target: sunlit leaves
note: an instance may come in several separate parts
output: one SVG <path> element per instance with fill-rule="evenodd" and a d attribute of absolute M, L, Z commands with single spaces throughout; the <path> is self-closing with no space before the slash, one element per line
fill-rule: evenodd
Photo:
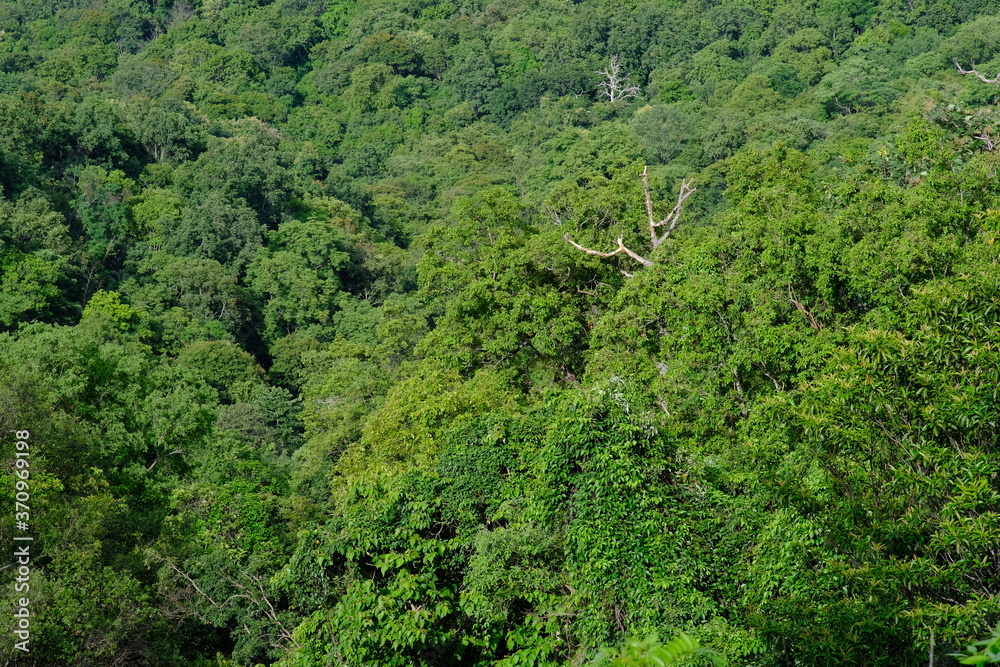
<path fill-rule="evenodd" d="M 814 553 L 822 566 L 812 578 L 840 576 L 848 593 L 837 614 L 862 614 L 875 593 L 901 623 L 933 618 L 939 639 L 960 640 L 974 618 L 987 618 L 996 612 L 995 553 L 989 536 L 996 528 L 1000 495 L 994 483 L 999 465 L 995 444 L 999 416 L 996 407 L 998 330 L 995 316 L 996 278 L 988 274 L 926 288 L 919 293 L 912 306 L 923 314 L 921 328 L 910 335 L 873 330 L 852 332 L 849 346 L 831 356 L 826 374 L 802 387 L 793 404 L 775 402 L 768 409 L 774 416 L 763 423 L 778 424 L 791 439 L 774 488 L 822 529 L 823 543 Z M 761 601 L 777 617 L 796 614 L 791 607 L 778 612 L 771 603 Z M 951 616 L 936 611 L 941 601 L 948 601 Z M 835 633 L 815 646 L 835 640 Z"/>

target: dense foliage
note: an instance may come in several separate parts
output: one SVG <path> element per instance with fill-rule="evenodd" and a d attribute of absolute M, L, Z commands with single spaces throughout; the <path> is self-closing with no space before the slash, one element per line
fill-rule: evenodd
<path fill-rule="evenodd" d="M 273 0 L 0 0 L 0 446 L 13 471 L 15 429 L 32 431 L 31 653 L 2 648 L 17 665 L 367 666 L 632 664 L 833 665 L 946 665 L 1000 621 L 1000 125 L 999 86 L 982 80 L 1000 70 L 1000 6 L 990 0 L 769 0 Z M 650 235 L 648 219 L 668 216 L 686 179 L 695 187 L 669 237 Z M 13 545 L 13 475 L 1 487 L 0 541 Z M 3 613 L 10 620 L 16 599 L 13 568 L 2 569 Z"/>

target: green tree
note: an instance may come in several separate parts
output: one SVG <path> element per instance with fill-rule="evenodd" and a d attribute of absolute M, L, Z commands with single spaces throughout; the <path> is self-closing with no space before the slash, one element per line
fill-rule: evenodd
<path fill-rule="evenodd" d="M 305 220 L 292 220 L 281 224 L 276 231 L 271 233 L 268 248 L 257 255 L 248 270 L 248 278 L 251 288 L 263 298 L 264 334 L 272 340 L 295 333 L 298 329 L 312 325 L 329 326 L 341 287 L 340 271 L 348 264 L 350 257 L 346 251 L 350 249 L 348 238 L 341 229 L 346 220 L 335 215 L 351 214 L 345 206 L 334 200 L 323 207 L 324 202 L 317 202 L 316 207 Z"/>

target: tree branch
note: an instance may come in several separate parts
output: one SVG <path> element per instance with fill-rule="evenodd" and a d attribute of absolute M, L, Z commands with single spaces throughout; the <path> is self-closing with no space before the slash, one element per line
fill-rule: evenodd
<path fill-rule="evenodd" d="M 631 85 L 629 81 L 630 75 L 626 73 L 623 76 L 619 56 L 611 55 L 609 67 L 604 70 L 598 70 L 594 73 L 603 75 L 607 80 L 600 83 L 598 87 L 602 94 L 608 97 L 611 103 L 624 99 L 639 96 L 641 90 L 639 86 Z"/>
<path fill-rule="evenodd" d="M 160 455 L 157 455 L 153 463 L 147 468 L 146 473 L 150 472 L 156 465 L 160 459 Z M 178 455 L 176 454 L 184 454 L 183 450 L 176 450 L 164 456 Z"/>
<path fill-rule="evenodd" d="M 953 62 L 960 73 L 964 75 L 972 74 L 979 78 L 983 82 L 991 84 L 1000 84 L 1000 74 L 990 79 L 986 77 L 975 69 L 974 62 L 972 69 L 968 70 L 963 69 L 956 59 Z"/>
<path fill-rule="evenodd" d="M 648 179 L 648 167 L 644 167 L 642 174 L 651 243 L 654 251 L 670 236 L 678 224 L 684 203 L 688 197 L 695 192 L 696 188 L 692 187 L 693 179 L 682 181 L 680 190 L 676 204 L 667 216 L 658 221 L 654 217 L 653 206 Z M 572 240 L 568 234 L 564 234 L 564 239 L 580 251 L 600 257 L 607 258 L 624 253 L 644 266 L 649 267 L 653 266 L 653 262 L 643 257 L 626 247 L 621 237 L 617 238 L 618 246 L 615 250 L 604 252 L 584 247 Z M 657 233 L 657 227 L 668 226 L 665 232 L 661 235 Z M 553 215 L 553 223 L 562 225 L 561 219 Z M 621 270 L 626 277 L 633 277 L 629 272 Z"/>
<path fill-rule="evenodd" d="M 987 152 L 992 152 L 997 145 L 993 137 L 989 135 L 989 133 L 984 131 L 979 135 L 974 136 L 974 138 L 983 141 L 985 145 Z"/>
<path fill-rule="evenodd" d="M 593 255 L 606 258 L 611 257 L 623 252 L 633 259 L 648 267 L 653 266 L 652 262 L 640 256 L 626 247 L 623 242 L 623 238 L 618 238 L 618 248 L 610 252 L 603 252 L 586 248 L 576 243 L 566 234 L 563 238 L 580 251 Z"/>
<path fill-rule="evenodd" d="M 820 331 L 822 328 L 813 315 L 801 302 L 797 300 L 792 291 L 790 283 L 788 286 L 788 294 L 791 302 L 799 311 L 807 316 L 810 322 L 810 326 L 816 331 Z"/>
<path fill-rule="evenodd" d="M 692 187 L 693 179 L 682 182 L 677 202 L 669 214 L 657 223 L 654 218 L 653 209 L 648 180 L 648 167 L 644 167 L 643 175 L 643 181 L 646 207 L 648 216 L 651 242 L 654 249 L 658 248 L 670 235 L 679 221 L 683 205 L 686 199 L 698 189 Z M 669 223 L 669 227 L 661 237 L 657 235 L 656 228 Z"/>
<path fill-rule="evenodd" d="M 193 586 L 195 590 L 211 603 L 215 607 L 219 606 L 211 597 L 202 591 L 190 576 L 181 570 L 172 562 L 168 559 L 164 559 L 168 566 L 183 577 Z"/>

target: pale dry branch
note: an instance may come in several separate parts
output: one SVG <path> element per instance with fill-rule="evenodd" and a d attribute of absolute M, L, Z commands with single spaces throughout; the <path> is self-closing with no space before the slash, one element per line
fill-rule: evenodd
<path fill-rule="evenodd" d="M 669 238 L 679 222 L 685 201 L 695 192 L 696 188 L 692 187 L 693 179 L 682 181 L 677 201 L 671 211 L 663 218 L 657 221 L 653 212 L 653 204 L 648 181 L 648 167 L 644 167 L 642 174 L 651 244 L 654 251 L 665 241 Z M 618 247 L 612 251 L 604 252 L 584 247 L 571 239 L 566 233 L 563 238 L 577 249 L 588 254 L 608 258 L 623 253 L 627 255 L 644 266 L 651 267 L 654 263 L 625 246 L 622 237 L 617 238 Z M 563 220 L 550 212 L 554 224 L 562 225 Z M 657 233 L 657 228 L 667 226 L 666 231 L 661 234 Z M 622 269 L 623 275 L 630 278 L 634 275 Z"/>
<path fill-rule="evenodd" d="M 209 595 L 202 591 L 191 577 L 180 569 L 172 562 L 166 559 L 165 561 L 169 567 L 179 574 L 191 584 L 196 591 L 200 594 L 214 606 L 217 607 L 219 606 Z"/>
<path fill-rule="evenodd" d="M 968 75 L 970 74 L 974 75 L 982 81 L 991 84 L 1000 84 L 1000 73 L 991 79 L 980 73 L 975 68 L 974 62 L 971 70 L 965 70 L 956 59 L 953 62 L 959 72 L 964 75 Z"/>
<path fill-rule="evenodd" d="M 267 605 L 269 611 L 267 612 L 269 617 L 277 624 L 281 631 L 280 633 L 283 639 L 289 642 L 293 640 L 292 634 L 279 618 L 278 614 L 268 597 L 259 578 L 257 578 L 252 581 L 254 581 L 261 593 L 262 598 Z"/>
<path fill-rule="evenodd" d="M 652 262 L 640 256 L 625 246 L 621 237 L 618 238 L 618 248 L 610 252 L 603 252 L 587 248 L 580 245 L 575 242 L 566 234 L 563 238 L 580 251 L 593 255 L 606 258 L 612 257 L 623 252 L 633 259 L 648 267 L 653 266 Z"/>
<path fill-rule="evenodd" d="M 630 75 L 623 72 L 618 55 L 613 55 L 610 59 L 609 67 L 603 70 L 598 70 L 594 73 L 603 75 L 606 79 L 598 85 L 601 94 L 608 97 L 609 101 L 613 103 L 620 100 L 640 96 L 641 90 L 639 86 L 631 85 L 629 81 Z"/>
<path fill-rule="evenodd" d="M 995 148 L 997 144 L 994 138 L 988 133 L 984 131 L 984 132 L 979 135 L 975 135 L 974 138 L 984 142 L 986 150 L 991 153 Z"/>
<path fill-rule="evenodd" d="M 156 465 L 159 461 L 161 457 L 157 455 L 152 464 L 147 468 L 146 473 L 150 472 Z M 164 456 L 171 456 L 181 454 L 185 452 L 182 450 L 176 450 Z"/>
<path fill-rule="evenodd" d="M 799 311 L 807 316 L 810 322 L 810 326 L 816 331 L 820 331 L 822 328 L 814 316 L 801 302 L 797 300 L 792 291 L 790 283 L 788 286 L 788 293 L 790 301 Z"/>
<path fill-rule="evenodd" d="M 643 180 L 646 207 L 649 223 L 650 238 L 654 249 L 658 248 L 671 234 L 679 221 L 684 203 L 689 196 L 695 192 L 697 188 L 692 188 L 693 180 L 682 181 L 677 202 L 669 214 L 659 221 L 655 221 L 648 179 L 648 167 L 644 167 Z M 667 230 L 661 235 L 657 235 L 656 228 L 669 224 Z"/>
<path fill-rule="evenodd" d="M 563 221 L 560 210 L 558 210 L 555 206 L 547 205 L 542 208 L 542 212 L 550 218 L 554 225 L 561 226 Z"/>

